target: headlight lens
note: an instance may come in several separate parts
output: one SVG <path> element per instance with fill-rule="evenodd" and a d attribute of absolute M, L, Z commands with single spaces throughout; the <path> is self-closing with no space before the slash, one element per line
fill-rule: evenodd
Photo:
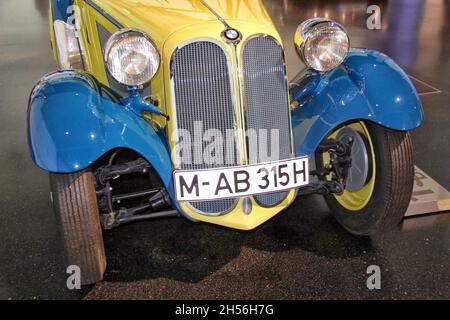
<path fill-rule="evenodd" d="M 303 22 L 298 28 L 296 32 L 294 41 L 298 51 L 306 64 L 313 69 L 323 72 L 331 70 L 335 68 L 341 64 L 347 56 L 350 46 L 350 42 L 347 34 L 344 28 L 337 23 L 331 20 L 319 18 L 315 18 Z"/>
<path fill-rule="evenodd" d="M 126 29 L 113 34 L 105 46 L 105 61 L 110 74 L 120 83 L 130 86 L 136 86 L 144 84 L 150 81 L 156 73 L 160 64 L 160 57 L 159 53 L 150 37 L 141 31 Z"/>

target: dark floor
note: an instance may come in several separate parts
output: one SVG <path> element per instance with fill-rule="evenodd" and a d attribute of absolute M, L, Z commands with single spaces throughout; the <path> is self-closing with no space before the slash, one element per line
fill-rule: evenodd
<path fill-rule="evenodd" d="M 28 156 L 25 125 L 25 118 L 28 95 L 34 83 L 44 74 L 54 68 L 51 58 L 47 28 L 47 0 L 1 0 L 0 5 L 0 161 L 0 222 L 0 299 L 17 298 L 258 298 L 450 298 L 450 215 L 446 213 L 406 220 L 400 229 L 376 238 L 358 238 L 345 233 L 330 216 L 321 198 L 316 197 L 300 200 L 290 209 L 255 231 L 244 233 L 178 219 L 154 221 L 126 226 L 105 235 L 108 266 L 105 282 L 75 293 L 66 290 L 53 216 L 50 205 L 47 174 L 38 170 Z M 332 17 L 342 22 L 348 29 L 354 46 L 374 48 L 389 54 L 415 78 L 421 92 L 442 91 L 422 96 L 426 117 L 426 123 L 414 133 L 418 165 L 446 188 L 450 190 L 450 170 L 447 165 L 450 154 L 450 19 L 450 1 L 430 1 L 412 0 L 378 1 L 383 13 L 383 30 L 371 32 L 365 28 L 367 1 L 286 1 L 265 1 L 286 42 L 289 73 L 292 78 L 301 66 L 291 44 L 293 33 L 299 21 L 315 15 Z M 369 291 L 366 287 L 366 268 L 374 263 L 382 268 L 382 291 Z"/>

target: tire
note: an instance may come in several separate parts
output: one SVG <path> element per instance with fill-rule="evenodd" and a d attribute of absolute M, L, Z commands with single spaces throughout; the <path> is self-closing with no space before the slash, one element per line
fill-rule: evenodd
<path fill-rule="evenodd" d="M 102 235 L 99 212 L 97 201 L 93 174 L 89 169 L 78 173 L 70 174 L 50 174 L 50 183 L 54 210 L 56 217 L 57 224 L 60 230 L 63 246 L 66 266 L 76 265 L 80 267 L 82 285 L 92 284 L 102 280 L 106 265 L 106 260 Z"/>
<path fill-rule="evenodd" d="M 374 183 L 371 194 L 363 208 L 356 210 L 351 210 L 343 205 L 342 197 L 332 195 L 325 196 L 326 201 L 332 213 L 340 224 L 352 234 L 369 236 L 384 233 L 396 227 L 401 222 L 408 207 L 412 194 L 414 179 L 414 167 L 413 146 L 410 133 L 391 130 L 369 122 L 359 122 L 365 128 L 371 143 L 372 150 L 375 170 L 372 169 Z M 316 156 L 316 161 L 321 158 Z"/>

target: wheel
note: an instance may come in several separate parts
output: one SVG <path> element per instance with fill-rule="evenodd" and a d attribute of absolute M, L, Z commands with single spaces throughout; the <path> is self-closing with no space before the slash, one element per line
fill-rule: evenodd
<path fill-rule="evenodd" d="M 93 175 L 90 169 L 82 172 L 71 174 L 50 174 L 50 182 L 54 209 L 58 226 L 61 232 L 66 266 L 75 265 L 81 268 L 81 284 L 83 285 L 95 283 L 102 280 L 106 265 L 106 261 L 95 188 Z"/>
<path fill-rule="evenodd" d="M 349 170 L 345 191 L 340 195 L 329 195 L 324 197 L 332 213 L 341 225 L 350 232 L 357 235 L 373 235 L 385 232 L 397 226 L 401 221 L 408 207 L 412 195 L 414 174 L 413 148 L 410 133 L 395 131 L 382 127 L 370 122 L 357 121 L 340 127 L 326 138 L 340 140 L 352 136 L 353 143 L 351 152 L 352 164 Z M 316 153 L 316 167 L 330 167 L 330 153 Z M 326 179 L 330 180 L 332 175 L 328 175 Z"/>

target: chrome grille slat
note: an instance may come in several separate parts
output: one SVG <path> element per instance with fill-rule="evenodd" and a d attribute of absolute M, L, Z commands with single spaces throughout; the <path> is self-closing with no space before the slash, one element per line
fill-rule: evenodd
<path fill-rule="evenodd" d="M 274 38 L 267 36 L 257 36 L 247 41 L 243 50 L 244 97 L 246 129 L 253 129 L 257 131 L 258 140 L 263 138 L 259 130 L 263 129 L 267 130 L 267 136 L 268 154 L 270 155 L 271 147 L 271 129 L 279 129 L 279 159 L 270 159 L 273 160 L 279 160 L 292 158 L 292 150 L 290 126 L 288 87 L 285 70 L 283 49 Z M 279 192 L 255 197 L 259 204 L 267 207 L 276 205 L 286 198 L 288 192 Z M 250 155 L 249 162 L 254 163 L 268 162 L 260 156 L 259 149 L 255 156 Z"/>
<path fill-rule="evenodd" d="M 196 121 L 201 121 L 203 125 L 203 132 L 209 129 L 219 130 L 224 138 L 228 129 L 235 129 L 235 120 L 231 79 L 226 54 L 220 46 L 210 41 L 196 41 L 179 48 L 172 56 L 171 72 L 175 97 L 175 105 L 177 128 L 187 130 L 193 134 Z M 227 147 L 230 145 L 224 144 L 223 159 L 232 159 L 232 161 L 217 164 L 213 163 L 207 165 L 204 160 L 196 164 L 194 159 L 203 159 L 203 151 L 207 143 L 201 142 L 201 148 L 193 148 L 191 164 L 181 163 L 179 169 L 193 170 L 237 165 L 236 149 Z M 190 203 L 191 207 L 203 214 L 215 216 L 223 214 L 234 208 L 237 203 L 238 199 L 223 199 L 225 200 L 206 201 Z"/>

